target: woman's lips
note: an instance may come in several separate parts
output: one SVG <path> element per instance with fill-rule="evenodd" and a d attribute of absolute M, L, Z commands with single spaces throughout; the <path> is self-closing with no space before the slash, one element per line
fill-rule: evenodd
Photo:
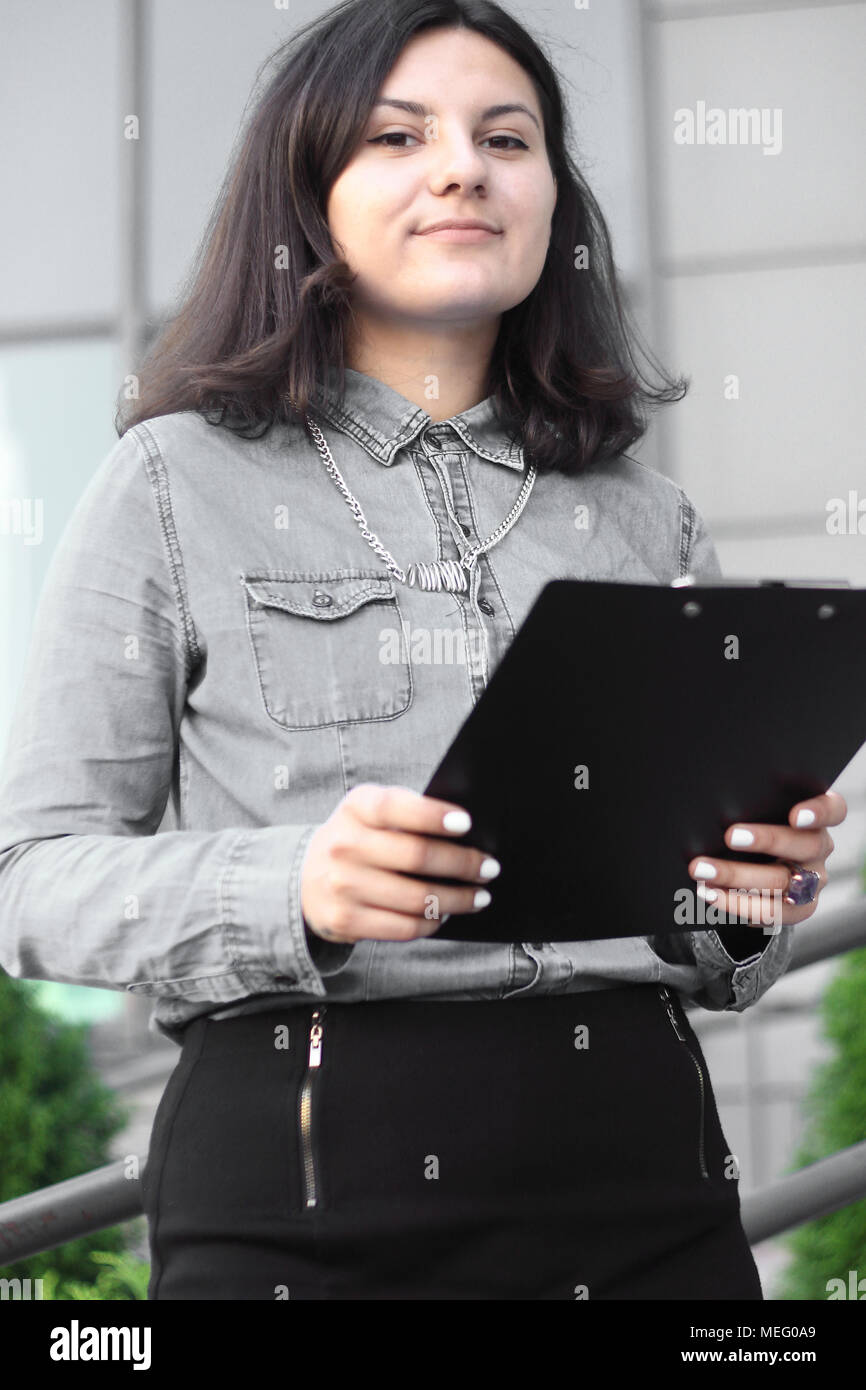
<path fill-rule="evenodd" d="M 481 242 L 492 239 L 501 234 L 481 228 L 466 228 L 450 227 L 417 234 L 425 239 L 461 243 Z"/>

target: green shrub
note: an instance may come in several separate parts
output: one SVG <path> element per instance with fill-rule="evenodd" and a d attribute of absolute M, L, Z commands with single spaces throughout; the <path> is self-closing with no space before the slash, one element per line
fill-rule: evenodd
<path fill-rule="evenodd" d="M 791 1172 L 866 1139 L 866 948 L 848 953 L 825 991 L 821 1004 L 822 1034 L 834 1047 L 834 1054 L 816 1068 L 806 1100 L 806 1132 L 795 1156 Z M 866 1279 L 866 1198 L 799 1227 L 783 1242 L 793 1256 L 781 1278 L 776 1298 L 791 1300 L 827 1300 L 829 1280 L 841 1278 L 848 1287 L 850 1271 L 858 1271 L 857 1279 Z"/>
<path fill-rule="evenodd" d="M 150 1271 L 149 1262 L 139 1260 L 127 1252 L 120 1254 L 115 1252 L 95 1250 L 90 1252 L 90 1260 L 100 1267 L 91 1283 L 70 1279 L 64 1280 L 56 1268 L 46 1270 L 43 1280 L 43 1300 L 98 1300 L 113 1301 L 146 1300 Z"/>
<path fill-rule="evenodd" d="M 6 1201 L 100 1167 L 111 1161 L 110 1141 L 129 1121 L 129 1109 L 100 1079 L 90 1059 L 87 1044 L 88 1024 L 69 1024 L 51 1016 L 35 1002 L 30 982 L 10 978 L 0 969 L 0 1201 Z M 118 1252 L 126 1248 L 128 1237 L 123 1226 L 114 1226 L 0 1268 L 0 1278 L 43 1278 L 50 1268 L 62 1280 L 92 1281 L 93 1267 L 89 1257 L 94 1252 Z"/>

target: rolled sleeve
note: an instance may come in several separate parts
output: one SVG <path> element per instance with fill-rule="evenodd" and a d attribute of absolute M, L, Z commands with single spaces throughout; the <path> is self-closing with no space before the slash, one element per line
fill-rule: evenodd
<path fill-rule="evenodd" d="M 693 933 L 695 959 L 698 966 L 717 973 L 717 978 L 727 986 L 727 997 L 721 1008 L 741 1012 L 757 1001 L 784 972 L 790 961 L 793 944 L 793 926 L 781 926 L 775 934 L 767 934 L 763 939 L 767 944 L 751 958 L 744 961 L 733 960 L 716 931 Z M 760 927 L 751 929 L 760 933 Z"/>
<path fill-rule="evenodd" d="M 309 840 L 317 825 L 277 826 L 236 833 L 226 847 L 217 879 L 215 910 L 214 957 L 219 969 L 211 973 L 203 968 L 204 956 L 195 975 L 143 981 L 126 986 L 132 992 L 166 996 L 179 995 L 186 999 L 230 1003 L 254 994 L 295 991 L 322 997 L 326 991 L 321 971 L 310 947 L 300 908 L 300 872 Z M 165 942 L 165 958 L 170 957 L 171 942 Z"/>
<path fill-rule="evenodd" d="M 734 959 L 716 930 L 676 932 L 646 938 L 655 954 L 667 966 L 666 977 L 684 998 L 707 1010 L 741 1012 L 756 1002 L 787 969 L 793 946 L 793 926 L 780 926 L 777 931 L 765 933 L 761 927 L 743 928 L 757 934 L 756 952 L 744 960 Z"/>

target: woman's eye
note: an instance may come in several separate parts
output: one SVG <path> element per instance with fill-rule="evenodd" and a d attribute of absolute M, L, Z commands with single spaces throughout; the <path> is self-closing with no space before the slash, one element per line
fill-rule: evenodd
<path fill-rule="evenodd" d="M 386 141 L 405 139 L 414 139 L 415 137 L 406 132 L 387 132 L 377 137 L 370 139 L 367 143 L 376 144 L 380 144 Z M 390 145 L 389 148 L 400 148 L 400 146 Z"/>
<path fill-rule="evenodd" d="M 397 132 L 387 132 L 377 137 L 371 138 L 367 143 L 374 144 L 384 144 L 392 141 L 406 139 L 416 139 L 416 137 L 407 132 L 395 131 Z M 503 135 L 485 137 L 485 141 L 512 141 L 517 146 L 528 151 L 528 146 L 518 137 Z M 406 147 L 395 144 L 388 144 L 387 148 L 404 148 Z"/>
<path fill-rule="evenodd" d="M 529 147 L 518 137 L 502 135 L 497 135 L 499 136 L 487 137 L 488 140 L 509 140 L 513 141 L 522 148 L 528 150 Z"/>

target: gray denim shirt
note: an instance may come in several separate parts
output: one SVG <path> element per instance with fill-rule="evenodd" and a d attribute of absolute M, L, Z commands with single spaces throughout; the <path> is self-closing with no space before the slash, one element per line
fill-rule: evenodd
<path fill-rule="evenodd" d="M 399 583 L 370 547 L 311 440 L 299 426 L 277 426 L 261 440 L 246 440 L 190 411 L 154 418 L 127 431 L 97 467 L 52 557 L 40 600 L 0 780 L 0 963 L 9 975 L 121 989 L 154 997 L 150 1028 L 179 1042 L 183 1025 L 203 1012 L 219 1018 L 280 1002 L 361 1001 L 385 998 L 506 999 L 650 982 L 666 983 L 692 1007 L 744 1010 L 784 971 L 791 952 L 791 927 L 770 936 L 758 927 L 744 960 L 728 953 L 717 930 L 565 943 L 475 944 L 432 938 L 329 944 L 309 933 L 300 910 L 300 873 L 310 837 L 357 782 L 395 783 L 420 792 L 546 582 L 556 577 L 665 584 L 689 571 L 699 578 L 721 575 L 718 558 L 699 512 L 676 483 L 626 455 L 572 477 L 541 474 L 515 527 L 474 565 L 468 594 L 433 593 Z M 400 565 L 460 555 L 444 499 L 447 487 L 465 547 L 482 542 L 509 513 L 524 479 L 523 451 L 498 425 L 489 399 L 442 423 L 375 378 L 347 369 L 345 398 L 337 400 L 333 374 L 316 412 L 339 469 L 374 532 Z M 462 638 L 436 646 L 436 633 Z"/>

